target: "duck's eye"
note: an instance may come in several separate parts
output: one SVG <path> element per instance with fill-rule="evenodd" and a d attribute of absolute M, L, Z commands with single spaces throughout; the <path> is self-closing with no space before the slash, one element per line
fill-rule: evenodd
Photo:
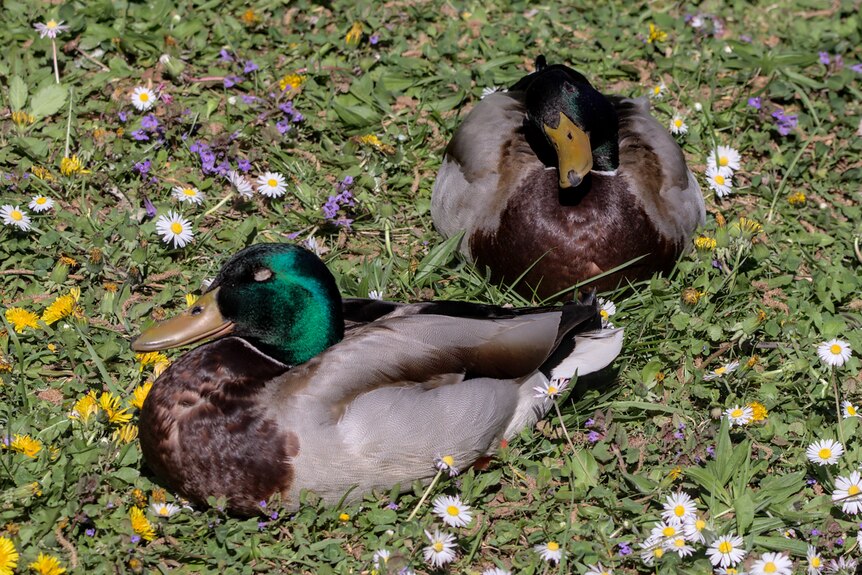
<path fill-rule="evenodd" d="M 567 135 L 567 137 L 570 141 L 573 140 L 573 134 L 570 132 L 568 132 Z"/>
<path fill-rule="evenodd" d="M 266 281 L 272 278 L 273 274 L 272 270 L 268 268 L 261 268 L 254 271 L 253 277 L 255 281 L 260 282 Z"/>
<path fill-rule="evenodd" d="M 201 306 L 197 305 L 191 309 L 190 313 L 192 316 L 196 316 L 201 314 L 203 312 L 203 308 Z"/>

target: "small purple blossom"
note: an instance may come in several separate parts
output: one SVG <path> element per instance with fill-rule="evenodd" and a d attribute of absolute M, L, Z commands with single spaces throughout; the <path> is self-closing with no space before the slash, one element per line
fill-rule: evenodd
<path fill-rule="evenodd" d="M 601 439 L 601 435 L 597 432 L 596 431 L 592 431 L 588 434 L 587 438 L 591 443 L 595 443 Z"/>
<path fill-rule="evenodd" d="M 147 175 L 151 167 L 151 162 L 148 158 L 142 162 L 135 163 L 133 169 L 137 173 L 142 177 Z"/>
<path fill-rule="evenodd" d="M 142 130 L 136 130 L 132 132 L 131 131 L 131 135 L 134 140 L 141 141 L 147 141 L 150 139 L 148 134 L 147 134 Z"/>
<path fill-rule="evenodd" d="M 240 76 L 234 75 L 227 75 L 223 80 L 223 84 L 225 88 L 230 88 L 241 82 L 243 80 Z"/>
<path fill-rule="evenodd" d="M 710 445 L 711 446 L 707 446 L 706 451 L 707 455 L 714 458 L 715 456 L 715 450 L 714 446 Z"/>
<path fill-rule="evenodd" d="M 396 503 L 395 502 L 391 502 L 386 505 L 387 510 L 388 509 L 393 510 L 398 510 L 400 506 Z"/>
<path fill-rule="evenodd" d="M 811 530 L 811 536 L 814 537 L 818 536 L 821 534 L 819 530 L 815 528 Z"/>
<path fill-rule="evenodd" d="M 153 218 L 157 215 L 157 211 L 155 207 L 148 197 L 144 197 L 144 207 L 146 211 L 147 218 Z"/>
<path fill-rule="evenodd" d="M 260 531 L 264 531 L 266 528 L 268 524 L 267 522 L 263 521 L 259 521 L 257 525 L 258 525 L 259 532 Z"/>
<path fill-rule="evenodd" d="M 595 425 L 595 422 L 593 418 L 589 418 L 584 424 L 585 427 L 591 427 Z"/>
<path fill-rule="evenodd" d="M 127 122 L 128 116 L 127 118 L 127 113 L 124 111 L 120 111 L 119 113 L 118 111 L 118 116 L 119 120 L 123 123 Z"/>
<path fill-rule="evenodd" d="M 861 63 L 851 66 L 850 69 L 855 72 L 862 74 L 862 63 Z"/>
<path fill-rule="evenodd" d="M 624 557 L 625 556 L 629 555 L 632 553 L 632 549 L 628 543 L 620 543 L 619 545 L 618 543 L 619 551 L 619 555 Z"/>
<path fill-rule="evenodd" d="M 675 433 L 674 431 L 673 437 L 678 440 L 682 440 L 684 439 L 684 435 L 682 432 L 678 431 L 677 431 Z"/>
<path fill-rule="evenodd" d="M 247 159 L 239 159 L 238 162 L 238 169 L 244 172 L 248 172 L 251 168 L 251 162 Z"/>
<path fill-rule="evenodd" d="M 821 63 L 828 66 L 830 63 L 830 57 L 828 53 L 826 52 L 819 52 L 819 59 L 820 63 Z"/>
<path fill-rule="evenodd" d="M 835 540 L 835 544 L 838 546 L 843 546 L 845 542 L 844 539 L 839 537 Z"/>
<path fill-rule="evenodd" d="M 290 131 L 292 127 L 287 119 L 284 119 L 276 123 L 276 128 L 281 135 L 283 135 Z"/>
<path fill-rule="evenodd" d="M 761 98 L 759 97 L 750 97 L 748 100 L 748 106 L 749 106 L 755 109 L 760 110 L 762 106 Z"/>
<path fill-rule="evenodd" d="M 369 43 L 372 45 L 377 45 L 379 41 L 379 34 L 374 33 L 376 34 L 371 35 L 369 39 Z"/>
<path fill-rule="evenodd" d="M 279 514 L 277 511 L 273 511 L 270 515 L 270 519 L 272 520 L 276 520 L 279 518 Z"/>
<path fill-rule="evenodd" d="M 739 40 L 744 43 L 750 44 L 752 41 L 752 37 L 748 35 L 743 34 L 739 36 Z"/>
<path fill-rule="evenodd" d="M 158 119 L 152 114 L 145 115 L 141 119 L 141 124 L 142 128 L 148 131 L 153 131 L 157 129 L 159 125 Z"/>
<path fill-rule="evenodd" d="M 252 60 L 247 60 L 244 65 L 243 72 L 244 74 L 248 74 L 256 71 L 260 69 L 259 68 Z"/>
<path fill-rule="evenodd" d="M 813 485 L 817 484 L 817 479 L 813 477 L 810 476 L 806 478 L 806 484 L 809 485 Z"/>
<path fill-rule="evenodd" d="M 267 503 L 265 500 L 261 500 L 258 504 L 262 509 L 265 509 L 267 507 Z"/>
<path fill-rule="evenodd" d="M 788 115 L 784 114 L 783 110 L 779 109 L 772 113 L 772 117 L 775 118 L 778 132 L 783 136 L 787 136 L 798 124 L 798 119 L 797 115 Z"/>
<path fill-rule="evenodd" d="M 836 54 L 834 57 L 834 69 L 839 70 L 843 69 L 844 65 L 843 58 L 841 55 Z"/>
<path fill-rule="evenodd" d="M 136 544 L 140 542 L 141 538 L 140 536 L 135 534 L 130 537 L 130 540 L 132 544 Z"/>
<path fill-rule="evenodd" d="M 96 531 L 95 528 L 89 528 L 85 530 L 85 534 L 86 536 L 91 537 L 95 536 Z"/>
<path fill-rule="evenodd" d="M 233 62 L 234 59 L 230 53 L 225 49 L 221 49 L 219 55 L 221 61 L 226 62 Z"/>
<path fill-rule="evenodd" d="M 254 103 L 257 99 L 257 98 L 258 97 L 251 95 L 246 94 L 241 96 L 242 101 L 247 105 L 250 105 Z"/>
<path fill-rule="evenodd" d="M 288 115 L 293 114 L 294 110 L 292 101 L 288 101 L 282 103 L 278 105 L 279 110 Z"/>

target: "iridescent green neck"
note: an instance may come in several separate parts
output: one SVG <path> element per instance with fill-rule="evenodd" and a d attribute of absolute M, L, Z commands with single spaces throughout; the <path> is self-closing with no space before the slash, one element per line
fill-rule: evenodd
<path fill-rule="evenodd" d="M 341 340 L 344 333 L 341 298 L 333 277 L 324 264 L 313 254 L 295 246 L 278 244 L 261 244 L 244 250 L 225 266 L 213 285 L 221 285 L 218 302 L 223 315 L 235 323 L 234 334 L 243 337 L 265 353 L 286 364 L 295 365 L 305 362 Z"/>

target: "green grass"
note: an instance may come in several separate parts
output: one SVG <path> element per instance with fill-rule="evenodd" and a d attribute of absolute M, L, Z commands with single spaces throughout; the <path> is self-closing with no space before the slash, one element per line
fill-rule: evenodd
<path fill-rule="evenodd" d="M 690 129 L 680 142 L 708 197 L 705 235 L 716 240 L 715 250 L 691 251 L 670 276 L 645 282 L 624 294 L 604 294 L 618 306 L 612 321 L 627 330 L 614 381 L 598 388 L 580 385 L 559 407 L 573 444 L 566 441 L 556 414 L 511 442 L 489 469 L 439 481 L 432 494 L 459 494 L 476 512 L 470 527 L 458 530 L 458 559 L 449 571 L 478 573 L 494 564 L 518 573 L 583 572 L 598 560 L 620 572 L 702 573 L 711 571 L 702 547 L 683 560 L 669 553 L 651 569 L 637 557 L 667 495 L 682 489 L 694 497 L 716 533 L 740 533 L 751 560 L 768 551 L 788 551 L 802 574 L 807 544 L 815 544 L 826 560 L 856 556 L 857 519 L 830 501 L 835 477 L 846 476 L 862 462 L 858 418 L 839 419 L 835 400 L 860 402 L 860 266 L 862 151 L 860 129 L 860 18 L 849 0 L 823 11 L 821 2 L 705 3 L 698 10 L 721 18 L 724 34 L 714 37 L 711 18 L 699 32 L 683 19 L 699 11 L 667 3 L 537 8 L 526 2 L 413 2 L 255 3 L 251 11 L 240 2 L 71 3 L 6 2 L 0 33 L 6 51 L 0 61 L 0 203 L 24 207 L 34 221 L 29 233 L 0 225 L 0 306 L 41 313 L 56 297 L 81 289 L 74 316 L 16 333 L 7 320 L 1 337 L 0 418 L 5 435 L 28 434 L 44 446 L 33 458 L 14 449 L 0 449 L 0 527 L 19 553 L 20 573 L 43 552 L 54 556 L 71 572 L 357 573 L 371 570 L 374 550 L 391 549 L 390 573 L 407 565 L 423 573 L 424 530 L 437 523 L 426 504 L 414 520 L 406 521 L 423 490 L 370 495 L 359 505 L 325 508 L 310 497 L 300 511 L 271 518 L 237 519 L 212 508 L 185 510 L 168 520 L 153 518 L 155 540 L 133 543 L 128 510 L 151 499 L 157 487 L 143 463 L 136 442 L 118 441 L 103 409 L 85 425 L 68 415 L 88 390 L 115 393 L 126 408 L 136 387 L 152 378 L 152 364 L 141 369 L 128 344 L 144 325 L 178 311 L 229 254 L 252 242 L 315 239 L 345 295 L 364 296 L 375 289 L 391 300 L 451 299 L 529 304 L 458 259 L 434 231 L 429 212 L 431 187 L 447 139 L 486 86 L 505 86 L 525 74 L 537 54 L 575 66 L 607 92 L 644 96 L 663 81 L 668 93 L 653 108 L 662 124 L 681 112 Z M 288 193 L 281 199 L 240 201 L 221 177 L 202 173 L 200 156 L 188 149 L 198 139 L 233 161 L 249 159 L 252 175 L 270 170 L 288 175 Z M 143 206 L 147 197 L 161 214 L 178 207 L 169 190 L 179 184 L 196 186 L 207 195 L 203 205 L 180 207 L 196 231 L 192 244 L 175 250 L 162 242 Z M 721 201 L 710 192 L 702 175 L 713 144 L 731 145 L 743 154 L 733 194 Z M 171 97 L 152 108 L 161 128 L 159 143 L 132 139 L 144 116 L 129 104 L 133 88 L 148 85 Z M 283 116 L 269 96 L 289 73 L 305 77 L 291 102 L 305 118 L 283 136 L 275 125 Z M 834 465 L 814 468 L 804 456 L 808 443 L 842 437 L 848 452 Z M 341 208 L 338 217 L 353 219 L 350 229 L 325 220 L 322 207 L 348 175 L 357 204 Z M 818 361 L 816 345 L 835 336 L 850 342 L 855 356 L 832 372 Z M 729 429 L 721 424 L 722 410 L 757 401 L 769 410 L 766 421 Z M 51 41 L 37 37 L 33 23 L 62 18 L 72 29 L 58 37 L 59 88 L 54 81 Z M 531 547 L 549 540 L 559 541 L 567 554 L 561 566 L 543 564 Z M 798 116 L 798 126 L 783 137 L 770 114 L 777 110 Z M 55 199 L 56 208 L 39 215 L 24 206 L 38 193 Z M 246 59 L 260 66 L 235 87 L 225 88 L 220 78 L 241 73 Z M 61 159 L 75 154 L 89 173 L 61 174 Z M 703 376 L 734 360 L 740 369 L 714 380 Z M 665 40 L 647 44 L 650 22 L 668 34 Z M 355 21 L 363 28 L 357 43 L 344 40 Z M 12 122 L 11 111 L 32 113 L 36 121 Z M 241 59 L 239 64 L 219 60 L 222 47 Z M 133 167 L 146 159 L 152 164 L 144 178 Z M 763 229 L 740 230 L 742 216 Z M 747 105 L 749 97 L 761 97 L 761 112 Z M 799 191 L 807 198 L 801 205 L 788 202 Z M 831 65 L 819 63 L 818 51 L 830 54 Z M 377 135 L 377 147 L 358 138 Z M 243 94 L 262 98 L 246 105 Z M 621 556 L 622 543 L 636 552 Z"/>

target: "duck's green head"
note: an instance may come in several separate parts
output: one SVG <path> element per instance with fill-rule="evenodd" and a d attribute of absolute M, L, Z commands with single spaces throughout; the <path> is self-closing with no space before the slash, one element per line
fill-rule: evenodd
<path fill-rule="evenodd" d="M 612 171 L 618 167 L 618 120 L 613 104 L 589 83 L 585 77 L 565 66 L 555 65 L 538 70 L 526 89 L 526 105 L 528 118 L 544 135 L 556 152 L 558 160 L 560 188 L 569 188 L 578 186 L 592 169 Z"/>
<path fill-rule="evenodd" d="M 132 349 L 141 352 L 164 350 L 230 334 L 244 338 L 263 352 L 284 363 L 294 365 L 305 362 L 342 339 L 344 332 L 341 297 L 333 277 L 322 261 L 306 249 L 290 244 L 257 244 L 244 249 L 228 260 L 204 295 L 188 310 L 145 331 L 132 344 Z"/>

